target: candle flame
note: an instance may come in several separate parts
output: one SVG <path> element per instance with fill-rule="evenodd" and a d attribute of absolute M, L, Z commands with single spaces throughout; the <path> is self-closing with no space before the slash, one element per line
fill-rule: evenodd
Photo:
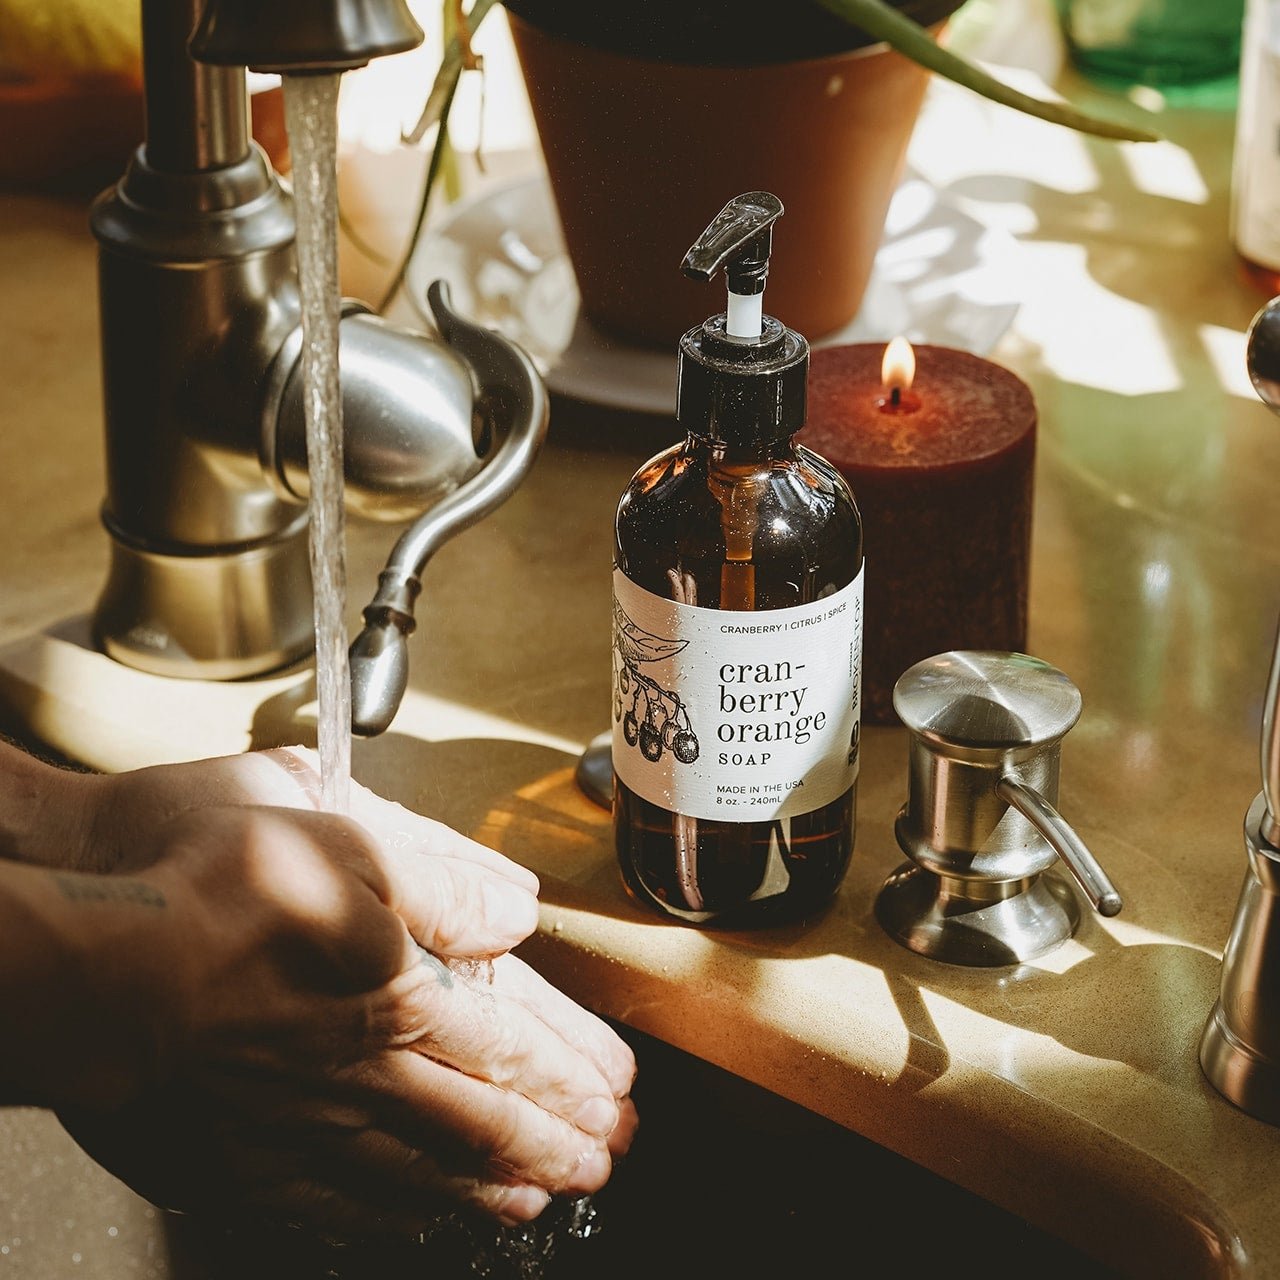
<path fill-rule="evenodd" d="M 898 336 L 887 344 L 882 362 L 882 382 L 885 387 L 891 389 L 907 390 L 912 386 L 916 364 L 914 351 L 910 343 L 904 337 Z"/>

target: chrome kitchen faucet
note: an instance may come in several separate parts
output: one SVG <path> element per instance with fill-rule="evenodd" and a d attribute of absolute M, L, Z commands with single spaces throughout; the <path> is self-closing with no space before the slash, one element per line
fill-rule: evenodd
<path fill-rule="evenodd" d="M 120 181 L 95 201 L 90 222 L 98 243 L 107 487 L 101 515 L 112 545 L 109 576 L 94 611 L 94 635 L 105 653 L 129 666 L 168 676 L 224 680 L 264 674 L 305 658 L 315 646 L 306 522 L 308 489 L 301 361 L 302 338 L 292 198 L 249 133 L 246 66 L 265 71 L 344 71 L 420 44 L 423 35 L 402 0 L 210 0 L 141 0 L 145 135 Z M 457 315 L 441 282 L 427 294 L 438 335 L 397 328 L 354 300 L 344 300 L 339 359 L 343 403 L 346 507 L 357 515 L 384 521 L 414 521 L 396 543 L 352 654 L 353 729 L 380 733 L 392 719 L 407 681 L 406 639 L 425 561 L 441 543 L 493 510 L 520 484 L 545 438 L 548 416 L 546 389 L 528 356 L 512 342 Z"/>
<path fill-rule="evenodd" d="M 1219 992 L 1200 1039 L 1199 1059 L 1206 1077 L 1221 1094 L 1244 1111 L 1271 1124 L 1280 1124 L 1280 633 L 1278 629 L 1263 708 L 1260 751 L 1261 788 L 1245 815 L 1243 830 L 1247 867 L 1223 957 Z M 1275 412 L 1280 412 L 1280 298 L 1274 298 L 1257 313 L 1247 336 L 1247 368 L 1259 397 Z"/>

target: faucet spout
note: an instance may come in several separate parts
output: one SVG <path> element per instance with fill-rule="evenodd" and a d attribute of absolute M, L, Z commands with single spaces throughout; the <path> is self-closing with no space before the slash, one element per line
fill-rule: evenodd
<path fill-rule="evenodd" d="M 371 58 L 410 50 L 421 43 L 425 35 L 402 0 L 273 0 L 210 0 L 191 42 L 192 56 L 204 63 L 247 66 L 263 71 L 293 72 L 344 71 L 365 65 Z"/>

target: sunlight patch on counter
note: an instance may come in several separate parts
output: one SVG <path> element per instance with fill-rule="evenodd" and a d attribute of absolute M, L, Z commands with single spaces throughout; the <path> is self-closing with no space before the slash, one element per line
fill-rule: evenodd
<path fill-rule="evenodd" d="M 1098 917 L 1095 921 L 1096 926 L 1108 934 L 1121 947 L 1159 946 L 1184 948 L 1217 958 L 1220 953 L 1212 948 L 1195 943 L 1185 938 L 1175 936 L 1134 923 L 1121 915 L 1105 919 Z"/>
<path fill-rule="evenodd" d="M 1180 200 L 1189 205 L 1207 205 L 1211 192 L 1190 153 L 1170 141 L 1156 142 L 1121 142 L 1117 149 L 1135 187 L 1149 196 L 1163 196 L 1170 200 Z"/>
<path fill-rule="evenodd" d="M 1025 114 L 935 75 L 927 92 L 919 123 L 912 136 L 908 153 L 910 166 L 944 190 L 953 180 L 963 183 L 963 193 L 1003 207 L 1026 184 L 1072 195 L 1098 190 L 1101 178 L 1087 139 L 1075 131 Z M 1063 97 L 1032 72 L 1013 67 L 984 65 L 984 69 L 1007 85 L 1046 101 L 1063 102 Z M 983 174 L 974 176 L 972 157 L 983 156 Z"/>
<path fill-rule="evenodd" d="M 1196 205 L 1206 204 L 1210 197 L 1210 191 L 1192 156 L 1184 149 L 1168 141 L 1119 144 L 1118 152 L 1136 189 L 1143 193 Z"/>
<path fill-rule="evenodd" d="M 1205 324 L 1198 327 L 1197 332 L 1222 387 L 1227 394 L 1255 401 L 1259 398 L 1249 378 L 1246 361 L 1246 333 L 1222 326 Z"/>
<path fill-rule="evenodd" d="M 392 725 L 395 731 L 428 742 L 469 738 L 519 742 L 548 747 L 574 757 L 581 753 L 586 744 L 551 733 L 536 730 L 514 718 L 484 711 L 457 701 L 411 688 L 406 690 Z M 298 720 L 314 721 L 317 705 L 313 699 L 298 707 Z"/>
<path fill-rule="evenodd" d="M 1092 276 L 1088 251 L 1077 244 L 1057 244 L 1038 247 L 1038 271 L 1061 286 L 1044 303 L 1023 307 L 1018 326 L 1024 336 L 1042 347 L 1045 366 L 1054 376 L 1075 384 L 1121 395 L 1142 395 L 1180 390 L 1184 383 L 1157 315 L 1150 308 L 1109 290 Z M 1078 323 L 1064 333 L 1061 318 L 1064 313 L 1078 317 Z"/>

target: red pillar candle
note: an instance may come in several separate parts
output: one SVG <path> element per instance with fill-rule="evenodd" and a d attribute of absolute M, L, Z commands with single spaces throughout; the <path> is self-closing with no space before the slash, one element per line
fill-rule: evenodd
<path fill-rule="evenodd" d="M 830 461 L 849 481 L 864 522 L 865 579 L 862 719 L 869 724 L 897 724 L 891 696 L 898 676 L 917 661 L 953 649 L 1026 650 L 1030 542 L 1037 412 L 1029 387 L 1010 371 L 972 353 L 926 344 L 913 348 L 898 338 L 891 344 L 856 344 L 815 349 L 811 356 L 807 423 L 796 439 Z"/>

